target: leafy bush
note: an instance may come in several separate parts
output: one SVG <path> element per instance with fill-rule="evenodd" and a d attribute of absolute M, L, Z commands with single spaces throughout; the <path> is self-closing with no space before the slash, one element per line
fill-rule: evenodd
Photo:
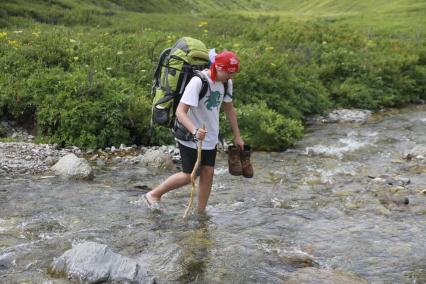
<path fill-rule="evenodd" d="M 241 131 L 242 138 L 244 139 L 246 144 L 250 144 L 252 148 L 258 150 L 273 151 L 282 150 L 291 146 L 296 139 L 302 138 L 303 132 L 303 127 L 300 121 L 286 118 L 275 111 L 268 108 L 264 102 L 257 104 L 251 104 L 243 106 L 237 109 L 237 113 L 239 120 L 239 124 Z M 230 140 L 232 137 L 232 132 L 228 123 L 222 121 L 222 125 L 225 130 L 225 137 Z"/>
<path fill-rule="evenodd" d="M 47 96 L 43 97 L 43 93 L 37 94 L 38 102 L 37 120 L 40 133 L 51 138 L 51 142 L 55 142 L 67 145 L 75 145 L 92 148 L 101 147 L 108 145 L 118 145 L 124 141 L 129 141 L 129 132 L 124 126 L 126 122 L 126 101 L 121 92 L 125 88 L 119 80 L 112 79 L 102 73 L 98 73 L 92 77 L 81 71 L 69 75 L 61 78 L 61 81 L 55 79 L 56 75 L 40 78 L 48 88 L 56 92 Z"/>

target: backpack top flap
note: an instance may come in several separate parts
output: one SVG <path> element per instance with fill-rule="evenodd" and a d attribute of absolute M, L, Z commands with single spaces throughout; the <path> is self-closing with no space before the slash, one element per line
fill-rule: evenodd
<path fill-rule="evenodd" d="M 203 42 L 199 40 L 189 37 L 184 37 L 179 39 L 173 47 L 170 53 L 171 58 L 179 58 L 187 63 L 191 65 L 198 66 L 202 66 L 206 67 L 209 62 L 208 50 Z"/>

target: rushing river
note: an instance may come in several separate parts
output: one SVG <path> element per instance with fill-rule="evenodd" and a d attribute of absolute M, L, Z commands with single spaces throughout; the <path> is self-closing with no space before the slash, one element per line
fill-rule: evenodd
<path fill-rule="evenodd" d="M 320 271 L 338 271 L 355 275 L 371 283 L 426 283 L 426 160 L 421 157 L 403 158 L 404 154 L 419 146 L 426 145 L 426 107 L 418 107 L 373 115 L 367 124 L 344 123 L 319 125 L 308 128 L 305 138 L 292 149 L 282 153 L 254 153 L 252 159 L 256 175 L 252 179 L 230 176 L 227 172 L 226 155 L 219 154 L 207 216 L 192 215 L 186 222 L 182 218 L 190 192 L 190 186 L 169 193 L 162 199 L 167 212 L 161 213 L 147 211 L 140 199 L 145 190 L 141 184 L 153 187 L 169 175 L 171 171 L 131 166 L 112 166 L 96 169 L 96 178 L 89 182 L 72 182 L 50 176 L 0 177 L 0 283 L 71 283 L 67 278 L 49 274 L 48 269 L 53 260 L 77 243 L 91 241 L 106 245 L 114 252 L 140 261 L 162 283 L 284 283 L 297 271 L 307 266 L 314 266 Z M 408 198 L 409 205 L 399 201 Z"/>

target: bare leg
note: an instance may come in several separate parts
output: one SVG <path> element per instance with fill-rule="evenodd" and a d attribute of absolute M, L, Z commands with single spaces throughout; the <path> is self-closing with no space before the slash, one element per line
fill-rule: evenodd
<path fill-rule="evenodd" d="M 190 174 L 189 174 L 181 172 L 173 175 L 169 177 L 162 183 L 158 186 L 146 194 L 146 197 L 150 203 L 160 202 L 162 195 L 170 191 L 190 183 Z"/>
<path fill-rule="evenodd" d="M 213 180 L 214 168 L 215 167 L 209 166 L 201 166 L 200 179 L 199 183 L 198 198 L 198 213 L 204 213 L 205 211 L 211 190 Z"/>

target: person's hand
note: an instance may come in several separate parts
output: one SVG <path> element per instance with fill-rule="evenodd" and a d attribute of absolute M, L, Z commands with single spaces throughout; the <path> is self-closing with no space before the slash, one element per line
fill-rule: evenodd
<path fill-rule="evenodd" d="M 197 140 L 201 141 L 204 140 L 206 135 L 208 131 L 205 129 L 199 128 L 197 131 L 195 136 Z"/>
<path fill-rule="evenodd" d="M 236 137 L 234 139 L 235 146 L 236 144 L 243 152 L 244 148 L 244 142 L 240 136 Z"/>

